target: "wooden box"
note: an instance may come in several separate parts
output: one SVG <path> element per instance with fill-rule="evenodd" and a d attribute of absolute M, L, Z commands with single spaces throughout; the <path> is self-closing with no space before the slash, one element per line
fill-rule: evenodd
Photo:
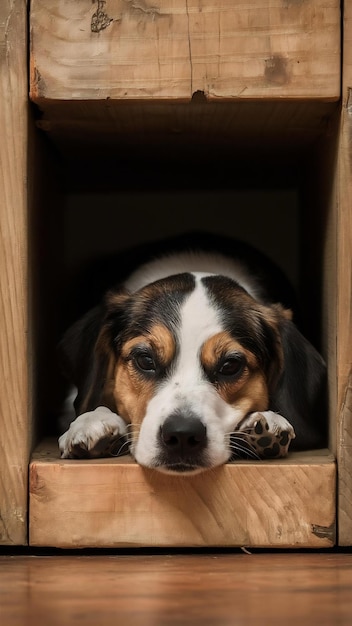
<path fill-rule="evenodd" d="M 351 361 L 351 178 L 349 151 L 351 65 L 349 61 L 352 10 L 345 3 L 343 20 L 344 56 L 341 94 L 341 13 L 339 0 L 218 2 L 209 0 L 160 2 L 32 0 L 29 21 L 29 69 L 30 103 L 26 92 L 26 15 L 20 1 L 0 9 L 4 45 L 0 52 L 2 109 L 0 113 L 7 136 L 0 146 L 3 185 L 0 189 L 1 225 L 1 311 L 4 321 L 0 349 L 3 377 L 6 383 L 0 399 L 2 426 L 0 542 L 38 546 L 73 547 L 166 546 L 327 547 L 352 544 Z M 243 236 L 282 263 L 297 286 L 304 306 L 307 331 L 327 359 L 329 375 L 329 449 L 291 455 L 283 461 L 229 464 L 213 472 L 191 478 L 171 478 L 143 470 L 128 458 L 93 461 L 61 461 L 48 424 L 55 390 L 53 359 L 56 339 L 74 312 L 72 290 L 82 265 L 97 255 L 140 241 L 177 232 L 200 225 L 211 231 Z M 26 521 L 28 462 L 29 466 L 29 536 Z"/>

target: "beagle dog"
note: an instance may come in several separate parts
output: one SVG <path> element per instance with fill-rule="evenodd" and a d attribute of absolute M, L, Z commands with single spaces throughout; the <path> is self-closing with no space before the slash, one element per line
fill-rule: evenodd
<path fill-rule="evenodd" d="M 159 252 L 156 244 L 151 245 L 144 262 L 107 291 L 102 303 L 90 310 L 66 332 L 60 346 L 65 373 L 74 391 L 75 420 L 71 415 L 58 442 L 62 458 L 76 458 L 118 455 L 128 451 L 141 466 L 175 474 L 193 474 L 239 458 L 252 459 L 278 458 L 286 455 L 289 449 L 307 449 L 319 447 L 325 444 L 324 405 L 326 368 L 322 357 L 297 328 L 292 316 L 293 297 L 291 288 L 279 269 L 265 256 L 242 242 L 217 237 L 195 235 L 167 241 Z M 110 259 L 109 269 L 117 272 L 126 267 L 125 260 L 113 264 Z"/>

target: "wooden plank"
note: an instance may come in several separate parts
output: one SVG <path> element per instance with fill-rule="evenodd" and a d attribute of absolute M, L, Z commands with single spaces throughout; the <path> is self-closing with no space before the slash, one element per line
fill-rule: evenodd
<path fill-rule="evenodd" d="M 27 51 L 26 32 L 26 4 L 19 0 L 6 0 L 0 3 L 0 123 L 1 130 L 0 153 L 0 364 L 1 389 L 0 402 L 1 433 L 0 438 L 0 544 L 22 544 L 26 542 L 27 522 L 27 480 L 29 452 L 27 345 L 28 336 L 27 331 L 27 190 L 26 184 L 27 170 L 27 83 L 26 60 Z"/>
<path fill-rule="evenodd" d="M 326 548 L 334 545 L 335 527 L 335 461 L 325 450 L 307 454 L 297 453 L 282 461 L 253 463 L 245 462 L 230 464 L 194 477 L 173 477 L 140 467 L 128 458 L 79 461 L 58 459 L 57 447 L 48 446 L 40 448 L 30 464 L 30 546 L 81 547 L 152 546 L 236 546 L 307 547 Z"/>
<path fill-rule="evenodd" d="M 340 94 L 340 0 L 306 0 L 302 2 L 283 0 L 221 0 L 160 0 L 156 3 L 144 0 L 77 0 L 70 2 L 63 0 L 31 0 L 31 67 L 30 90 L 32 100 L 44 107 L 46 100 L 156 100 L 165 99 L 189 101 L 194 93 L 203 92 L 207 99 L 306 98 L 337 100 Z"/>
<path fill-rule="evenodd" d="M 338 426 L 337 436 L 338 442 L 339 485 L 338 487 L 339 545 L 352 545 L 352 353 L 351 349 L 352 343 L 352 208 L 352 72 L 352 3 L 344 2 L 344 45 L 343 68 L 343 97 L 340 136 L 339 169 L 338 240 L 338 269 L 337 282 L 339 286 L 337 306 L 337 339 L 338 361 L 337 377 L 338 381 L 338 397 L 337 404 Z"/>

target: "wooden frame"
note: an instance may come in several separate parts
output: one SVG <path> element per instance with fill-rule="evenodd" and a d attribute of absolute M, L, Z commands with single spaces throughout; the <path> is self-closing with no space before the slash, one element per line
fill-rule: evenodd
<path fill-rule="evenodd" d="M 324 263 L 324 348 L 330 363 L 331 447 L 338 463 L 338 545 L 352 545 L 351 301 L 351 168 L 350 164 L 352 11 L 347 2 L 344 7 L 344 48 L 341 114 L 337 120 L 330 103 L 339 98 L 338 2 L 330 0 L 322 7 L 314 0 L 304 3 L 286 3 L 285 10 L 251 0 L 241 16 L 247 29 L 256 33 L 256 55 L 247 58 L 242 37 L 235 62 L 246 69 L 231 83 L 228 64 L 235 59 L 225 29 L 235 19 L 228 14 L 221 41 L 221 62 L 216 75 L 211 46 L 215 3 L 206 2 L 207 10 L 200 15 L 196 4 L 174 4 L 177 41 L 170 47 L 164 16 L 152 15 L 145 4 L 128 3 L 128 13 L 96 32 L 92 32 L 93 14 L 99 6 L 108 17 L 121 10 L 120 1 L 86 3 L 82 0 L 66 7 L 67 11 L 79 11 L 81 23 L 89 25 L 88 43 L 84 44 L 84 29 L 72 31 L 72 19 L 60 20 L 60 28 L 67 28 L 67 37 L 73 36 L 70 59 L 76 46 L 82 61 L 92 45 L 100 59 L 110 34 L 123 26 L 120 54 L 127 59 L 130 27 L 143 38 L 159 30 L 161 49 L 178 56 L 172 85 L 167 65 L 156 70 L 159 53 L 150 49 L 134 74 L 136 83 L 128 79 L 128 67 L 123 63 L 110 84 L 111 93 L 105 93 L 98 73 L 99 63 L 89 67 L 91 80 L 85 77 L 84 61 L 81 65 L 82 82 L 74 93 L 70 81 L 62 80 L 64 64 L 58 49 L 57 59 L 39 57 L 40 41 L 46 41 L 45 50 L 50 49 L 50 10 L 59 8 L 60 0 L 49 3 L 33 0 L 31 30 L 31 98 L 41 108 L 42 116 L 38 124 L 62 151 L 71 149 L 91 129 L 94 137 L 111 137 L 107 119 L 113 120 L 112 145 L 118 135 L 127 144 L 147 123 L 149 136 L 165 133 L 171 120 L 192 126 L 197 116 L 186 106 L 195 93 L 194 112 L 208 98 L 207 126 L 217 105 L 234 108 L 232 116 L 223 117 L 233 133 L 250 127 L 238 114 L 257 120 L 252 132 L 293 142 L 299 137 L 294 124 L 313 140 L 321 131 L 313 120 L 317 110 L 320 121 L 328 118 L 333 137 L 330 156 L 323 169 L 331 176 L 327 212 Z M 172 481 L 172 498 L 166 497 L 164 478 L 152 476 L 126 461 L 62 462 L 49 444 L 42 443 L 33 457 L 30 470 L 30 545 L 90 546 L 109 545 L 249 545 L 285 547 L 327 547 L 334 544 L 334 522 L 336 466 L 332 455 L 291 457 L 287 461 L 262 465 L 265 489 L 257 488 L 255 467 L 248 464 L 230 465 L 218 472 L 216 488 L 230 504 L 226 515 L 221 514 L 212 475 L 204 485 L 196 476 L 190 490 Z M 26 10 L 17 0 L 0 8 L 2 34 L 0 87 L 3 105 L 0 114 L 3 128 L 11 129 L 0 146 L 1 171 L 5 172 L 0 186 L 1 248 L 1 326 L 0 357 L 5 385 L 0 398 L 2 434 L 0 509 L 0 544 L 26 544 L 27 472 L 31 438 L 34 432 L 31 416 L 33 379 L 32 333 L 26 338 L 32 305 L 28 295 L 28 211 L 33 212 L 32 191 L 39 165 L 28 166 L 28 151 L 40 153 L 46 149 L 36 143 L 26 95 Z M 124 489 L 122 475 L 130 489 L 138 490 L 146 529 L 138 518 L 132 533 L 131 505 L 116 494 Z M 279 497 L 269 515 L 269 496 L 292 488 L 293 500 L 302 514 L 299 529 L 284 497 Z M 235 499 L 248 504 L 252 516 L 263 517 L 264 523 L 248 526 L 246 535 L 243 508 L 235 506 Z M 320 26 L 325 35 L 325 58 L 315 63 L 314 52 Z M 292 24 L 305 24 L 301 13 L 308 20 L 315 16 L 313 39 L 309 39 Z M 291 20 L 289 57 L 283 63 L 280 39 Z M 263 26 L 264 10 L 270 11 L 270 24 L 276 23 L 276 39 L 267 35 L 269 26 L 258 28 L 257 18 Z M 151 78 L 146 102 L 138 73 L 147 68 Z M 208 522 L 200 525 L 193 503 L 196 499 Z M 311 72 L 310 92 L 305 91 L 304 76 L 309 67 Z M 260 100 L 263 104 L 261 120 L 251 114 Z M 172 525 L 176 502 L 180 503 L 177 530 Z M 61 533 L 65 512 L 69 517 L 68 534 Z M 302 67 L 294 43 L 301 37 Z M 104 98 L 113 96 L 121 106 L 120 110 Z M 153 517 L 155 512 L 165 525 L 157 526 Z M 75 529 L 84 515 L 84 526 L 75 534 Z M 270 107 L 276 107 L 280 115 L 270 116 Z M 106 511 L 99 520 L 98 508 Z M 298 480 L 304 502 L 296 488 Z M 88 503 L 94 497 L 96 510 Z M 111 494 L 111 480 L 117 490 Z M 209 76 L 218 76 L 210 85 Z M 232 2 L 224 10 L 231 13 Z M 235 530 L 232 517 L 238 522 Z"/>

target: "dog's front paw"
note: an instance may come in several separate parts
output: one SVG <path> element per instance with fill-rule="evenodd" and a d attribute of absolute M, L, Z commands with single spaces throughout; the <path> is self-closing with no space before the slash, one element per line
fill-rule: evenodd
<path fill-rule="evenodd" d="M 246 433 L 246 438 L 251 447 L 262 459 L 271 458 L 281 458 L 287 455 L 291 440 L 295 438 L 295 433 L 291 424 L 282 416 L 272 411 L 263 411 L 249 414 L 241 424 L 240 431 Z"/>
<path fill-rule="evenodd" d="M 71 423 L 69 428 L 59 439 L 59 447 L 62 458 L 94 458 L 115 455 L 114 450 L 119 439 L 123 437 L 126 433 L 127 428 L 126 424 L 121 417 L 111 411 L 106 407 L 100 406 L 94 410 L 83 414 L 79 416 Z"/>

